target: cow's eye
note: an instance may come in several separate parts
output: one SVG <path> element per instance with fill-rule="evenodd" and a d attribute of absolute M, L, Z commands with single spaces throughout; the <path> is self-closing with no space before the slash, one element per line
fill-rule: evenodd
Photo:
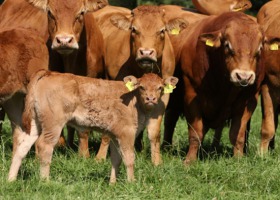
<path fill-rule="evenodd" d="M 158 91 L 162 91 L 163 89 L 162 85 L 161 87 L 160 85 L 158 88 Z"/>
<path fill-rule="evenodd" d="M 145 88 L 143 86 L 139 86 L 139 89 L 143 91 L 145 91 Z"/>
<path fill-rule="evenodd" d="M 256 58 L 258 55 L 259 57 L 263 48 L 263 46 L 264 45 L 260 44 L 255 54 Z"/>
<path fill-rule="evenodd" d="M 159 33 L 161 37 L 164 37 L 166 29 L 164 28 L 160 30 Z"/>
<path fill-rule="evenodd" d="M 132 34 L 139 34 L 139 31 L 133 26 L 131 26 L 131 30 Z"/>
<path fill-rule="evenodd" d="M 76 16 L 76 20 L 81 21 L 83 20 L 84 12 L 83 11 Z"/>
<path fill-rule="evenodd" d="M 229 42 L 225 42 L 224 47 L 225 45 L 225 50 L 226 54 L 231 55 L 231 56 L 235 55 L 235 53 L 230 43 Z"/>
<path fill-rule="evenodd" d="M 49 18 L 54 19 L 55 19 L 55 18 L 51 12 L 49 9 L 47 13 Z"/>

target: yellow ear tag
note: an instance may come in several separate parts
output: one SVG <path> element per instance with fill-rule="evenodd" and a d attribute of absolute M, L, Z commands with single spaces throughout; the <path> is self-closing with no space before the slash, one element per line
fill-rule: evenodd
<path fill-rule="evenodd" d="M 270 50 L 275 51 L 279 49 L 278 44 L 276 43 L 270 45 Z"/>
<path fill-rule="evenodd" d="M 232 10 L 235 12 L 237 12 L 242 10 L 244 8 L 241 7 L 240 8 L 236 8 Z"/>
<path fill-rule="evenodd" d="M 173 91 L 176 87 L 170 84 L 167 84 L 164 88 L 164 93 L 166 94 L 174 92 Z"/>
<path fill-rule="evenodd" d="M 175 28 L 171 30 L 171 34 L 174 35 L 178 35 L 180 33 L 180 29 L 179 28 Z"/>
<path fill-rule="evenodd" d="M 134 84 L 130 81 L 128 81 L 125 85 L 128 89 L 130 91 L 134 90 Z"/>
<path fill-rule="evenodd" d="M 215 46 L 214 45 L 213 41 L 208 39 L 207 41 L 206 39 L 206 45 L 211 47 Z"/>

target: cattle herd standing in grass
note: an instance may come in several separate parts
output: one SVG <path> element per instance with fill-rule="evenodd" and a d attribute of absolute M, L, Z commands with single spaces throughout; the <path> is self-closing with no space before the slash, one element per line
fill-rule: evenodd
<path fill-rule="evenodd" d="M 73 127 L 79 132 L 79 153 L 89 158 L 88 143 L 88 131 L 95 130 L 103 134 L 98 160 L 106 157 L 109 142 L 112 167 L 110 182 L 115 183 L 122 158 L 126 167 L 128 181 L 134 181 L 134 146 L 136 137 L 146 128 L 151 145 L 151 157 L 153 165 L 158 165 L 162 162 L 160 152 L 160 126 L 164 116 L 164 135 L 162 147 L 166 148 L 172 144 L 172 137 L 179 115 L 183 113 L 188 124 L 189 148 L 184 164 L 188 165 L 197 159 L 197 153 L 209 128 L 216 130 L 215 136 L 218 141 L 226 121 L 230 120 L 229 136 L 234 156 L 243 156 L 247 125 L 256 107 L 260 94 L 263 118 L 261 132 L 260 150 L 262 154 L 266 153 L 269 147 L 273 147 L 279 109 L 279 47 L 280 41 L 278 15 L 280 8 L 280 1 L 272 1 L 264 5 L 259 11 L 257 19 L 242 12 L 252 6 L 250 0 L 230 1 L 193 1 L 197 11 L 174 5 L 163 5 L 159 6 L 143 5 L 130 10 L 126 8 L 111 6 L 107 0 L 7 0 L 0 6 L 0 92 L 1 120 L 5 111 L 11 123 L 13 134 L 13 157 L 8 179 L 15 180 L 22 161 L 33 144 L 36 144 L 36 152 L 40 160 L 40 173 L 42 178 L 49 178 L 50 167 L 53 150 L 59 140 L 64 126 L 68 125 L 68 145 L 73 146 Z"/>

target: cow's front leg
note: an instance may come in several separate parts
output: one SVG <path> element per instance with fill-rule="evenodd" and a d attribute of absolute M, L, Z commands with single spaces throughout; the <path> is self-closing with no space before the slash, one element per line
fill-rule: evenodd
<path fill-rule="evenodd" d="M 87 158 L 91 157 L 90 156 L 88 144 L 88 140 L 90 131 L 82 131 L 84 132 L 79 131 L 78 133 L 79 143 L 79 147 L 78 151 L 80 156 Z"/>

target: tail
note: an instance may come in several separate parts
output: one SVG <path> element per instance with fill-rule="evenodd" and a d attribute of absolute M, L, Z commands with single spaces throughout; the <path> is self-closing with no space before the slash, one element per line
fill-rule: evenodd
<path fill-rule="evenodd" d="M 35 94 L 37 82 L 43 77 L 48 75 L 50 72 L 46 70 L 39 70 L 38 72 L 34 73 L 31 77 L 30 81 L 27 88 L 27 94 L 25 100 L 25 108 L 22 116 L 22 120 L 23 130 L 28 134 L 30 134 L 31 128 L 31 121 L 36 117 L 35 108 Z"/>

